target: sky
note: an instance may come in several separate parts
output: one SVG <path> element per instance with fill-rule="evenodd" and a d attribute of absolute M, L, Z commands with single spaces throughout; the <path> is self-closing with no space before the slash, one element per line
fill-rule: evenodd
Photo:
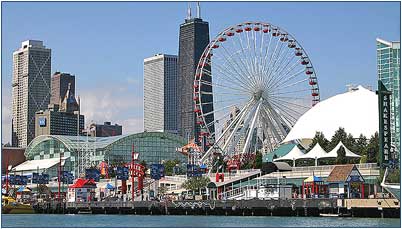
<path fill-rule="evenodd" d="M 101 123 L 109 121 L 123 125 L 123 134 L 139 132 L 143 130 L 143 59 L 158 53 L 178 54 L 179 25 L 185 20 L 188 2 L 2 2 L 1 30 L 2 34 L 1 62 L 2 128 L 2 143 L 8 143 L 11 138 L 11 101 L 12 53 L 20 47 L 22 41 L 29 39 L 42 40 L 45 46 L 52 49 L 52 72 L 60 71 L 76 75 L 76 95 L 80 96 L 82 105 L 81 110 L 85 116 L 86 122 L 93 121 Z M 400 41 L 400 2 L 394 2 L 215 2 L 201 2 L 201 18 L 209 22 L 211 39 L 227 27 L 246 21 L 259 21 L 274 24 L 286 30 L 294 36 L 307 52 L 317 74 L 321 97 L 323 99 L 345 92 L 347 84 L 370 86 L 375 89 L 377 80 L 376 65 L 376 37 L 391 41 Z M 195 3 L 191 3 L 195 15 Z"/>

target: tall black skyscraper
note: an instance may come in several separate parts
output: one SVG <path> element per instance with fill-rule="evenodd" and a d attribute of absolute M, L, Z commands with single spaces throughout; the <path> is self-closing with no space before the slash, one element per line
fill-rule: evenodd
<path fill-rule="evenodd" d="M 198 4 L 197 9 L 197 18 L 191 18 L 191 10 L 189 7 L 187 17 L 184 23 L 180 25 L 179 46 L 179 59 L 178 63 L 179 69 L 178 68 L 179 77 L 178 88 L 179 92 L 178 101 L 179 106 L 178 113 L 178 128 L 180 135 L 189 140 L 193 138 L 198 142 L 198 140 L 200 129 L 196 124 L 196 115 L 194 112 L 193 89 L 195 72 L 197 68 L 198 62 L 204 50 L 209 45 L 209 27 L 208 22 L 202 20 L 200 14 L 200 8 Z M 212 111 L 213 107 L 212 102 L 212 95 L 203 100 L 202 103 L 208 103 L 207 105 L 203 105 L 203 111 L 206 112 Z M 212 120 L 207 120 L 207 124 L 214 119 L 212 114 L 205 118 Z M 203 91 L 212 91 L 212 88 L 203 88 Z M 203 77 L 203 80 L 209 81 L 212 79 Z"/>
<path fill-rule="evenodd" d="M 188 9 L 188 15 L 184 23 L 180 25 L 179 43 L 178 78 L 179 78 L 178 87 L 179 91 L 178 102 L 179 107 L 178 112 L 178 127 L 180 135 L 188 139 L 194 138 L 198 141 L 199 128 L 196 127 L 196 116 L 194 112 L 193 88 L 195 72 L 200 58 L 204 50 L 209 43 L 209 26 L 208 22 L 204 21 L 200 18 L 200 10 L 198 6 L 196 19 L 191 17 L 191 8 Z M 209 110 L 212 110 L 212 104 L 209 105 Z M 210 101 L 212 103 L 212 95 Z"/>

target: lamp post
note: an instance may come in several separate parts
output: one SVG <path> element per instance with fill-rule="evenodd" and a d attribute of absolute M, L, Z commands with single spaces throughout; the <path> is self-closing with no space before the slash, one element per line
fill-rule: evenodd
<path fill-rule="evenodd" d="M 115 165 L 114 169 L 115 181 L 115 188 L 114 195 L 116 198 L 117 190 L 117 168 Z"/>
<path fill-rule="evenodd" d="M 139 153 L 138 152 L 134 152 L 134 143 L 132 146 L 132 153 L 131 170 L 132 185 L 131 183 L 132 190 L 131 193 L 132 191 L 132 201 L 136 200 L 135 199 L 134 190 L 134 171 L 135 161 L 138 160 Z"/>

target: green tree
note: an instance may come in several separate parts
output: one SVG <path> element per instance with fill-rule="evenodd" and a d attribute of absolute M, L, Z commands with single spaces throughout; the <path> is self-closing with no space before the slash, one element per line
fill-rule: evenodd
<path fill-rule="evenodd" d="M 255 168 L 257 169 L 261 169 L 262 165 L 262 161 L 263 163 L 262 158 L 263 156 L 261 152 L 258 151 L 256 154 L 255 161 Z"/>
<path fill-rule="evenodd" d="M 367 163 L 367 155 L 365 154 L 366 155 L 362 155 L 362 157 L 360 159 L 360 164 Z"/>
<path fill-rule="evenodd" d="M 329 148 L 325 150 L 329 151 L 335 148 L 340 141 L 342 141 L 347 148 L 351 147 L 350 146 L 348 141 L 348 137 L 347 133 L 346 133 L 344 128 L 340 127 L 335 133 L 332 137 L 330 142 L 329 144 Z"/>
<path fill-rule="evenodd" d="M 393 169 L 389 168 L 387 176 L 385 178 L 385 183 L 394 183 L 392 184 L 400 183 L 401 176 L 400 175 L 400 169 L 398 168 Z M 385 174 L 385 169 L 382 168 L 380 171 L 380 175 L 381 176 L 377 177 L 377 184 L 379 185 L 381 184 Z"/>
<path fill-rule="evenodd" d="M 316 133 L 313 139 L 312 138 L 312 142 L 306 152 L 309 152 L 317 143 L 326 151 L 328 151 L 329 141 L 329 140 L 325 138 L 324 134 L 321 132 L 316 132 Z M 333 160 L 331 159 L 320 159 L 318 162 L 319 165 L 326 165 L 331 164 Z M 313 160 L 309 160 L 305 162 L 300 164 L 301 163 L 297 163 L 296 161 L 296 165 L 301 164 L 300 165 L 309 166 L 314 166 L 315 164 L 314 160 L 313 163 L 311 161 Z"/>
<path fill-rule="evenodd" d="M 210 183 L 210 181 L 209 177 L 203 176 L 199 177 L 192 177 L 186 180 L 182 185 L 182 187 L 188 190 L 192 190 L 194 196 L 195 191 L 205 187 Z"/>
<path fill-rule="evenodd" d="M 344 141 L 346 142 L 343 142 L 346 147 L 347 148 L 353 151 L 355 150 L 356 146 L 356 142 L 352 135 L 349 133 L 347 136 L 346 140 Z"/>
<path fill-rule="evenodd" d="M 345 164 L 347 163 L 346 152 L 344 148 L 345 147 L 340 147 L 337 152 L 336 164 Z"/>
<path fill-rule="evenodd" d="M 142 166 L 147 167 L 147 162 L 144 160 L 143 159 L 140 163 Z"/>
<path fill-rule="evenodd" d="M 174 167 L 178 164 L 179 166 L 181 162 L 181 161 L 177 159 L 173 160 L 168 160 L 163 163 L 163 164 L 165 167 L 165 175 L 172 176 L 173 174 Z"/>
<path fill-rule="evenodd" d="M 318 142 L 324 150 L 328 150 L 328 147 L 330 142 L 327 140 L 322 132 L 316 132 L 316 133 L 313 139 L 312 138 L 312 143 L 310 144 L 308 150 L 307 148 L 307 152 L 311 150 Z"/>
<path fill-rule="evenodd" d="M 355 153 L 361 155 L 365 155 L 367 150 L 367 138 L 363 135 L 361 134 L 357 140 L 356 140 L 354 149 L 350 149 Z"/>
<path fill-rule="evenodd" d="M 227 166 L 226 162 L 223 160 L 223 156 L 222 155 L 218 155 L 213 158 L 213 162 L 212 171 L 214 172 L 218 171 L 218 169 L 221 165 L 224 168 L 228 167 Z"/>
<path fill-rule="evenodd" d="M 379 162 L 379 139 L 378 132 L 376 132 L 370 139 L 366 149 L 367 161 L 367 163 L 375 163 Z"/>
<path fill-rule="evenodd" d="M 167 187 L 163 186 L 160 186 L 158 189 L 158 193 L 160 196 L 164 196 L 165 195 L 167 191 Z"/>
<path fill-rule="evenodd" d="M 143 159 L 140 163 L 140 165 L 144 166 L 144 177 L 146 177 L 147 171 L 148 170 L 147 166 L 147 162 L 144 160 Z"/>
<path fill-rule="evenodd" d="M 386 182 L 389 183 L 400 183 L 400 178 L 401 180 L 400 174 L 400 170 L 399 168 L 397 169 L 390 169 L 388 173 L 388 176 L 386 178 Z"/>

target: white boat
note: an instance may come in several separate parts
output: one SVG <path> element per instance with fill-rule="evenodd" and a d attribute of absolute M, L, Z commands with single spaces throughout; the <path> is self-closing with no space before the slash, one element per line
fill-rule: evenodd
<path fill-rule="evenodd" d="M 323 217 L 339 217 L 339 214 L 325 213 L 320 213 L 320 216 Z"/>
<path fill-rule="evenodd" d="M 388 168 L 386 168 L 383 179 L 381 185 L 384 188 L 390 193 L 397 199 L 400 201 L 401 194 L 400 189 L 400 182 L 399 184 L 395 183 L 386 183 L 385 180 L 388 174 Z"/>

